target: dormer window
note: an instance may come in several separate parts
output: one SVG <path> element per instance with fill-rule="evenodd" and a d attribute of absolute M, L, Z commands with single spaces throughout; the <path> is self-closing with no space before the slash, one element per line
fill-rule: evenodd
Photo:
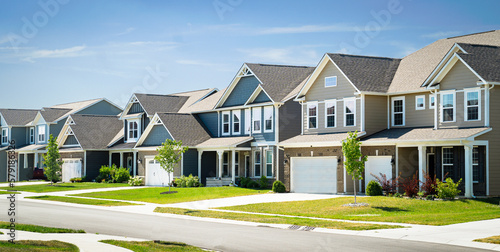
<path fill-rule="evenodd" d="M 128 123 L 128 142 L 136 142 L 138 139 L 140 135 L 139 131 L 140 129 L 139 124 L 140 126 L 139 119 L 135 119 L 137 120 L 130 120 Z"/>
<path fill-rule="evenodd" d="M 39 125 L 38 128 L 38 142 L 42 143 L 45 142 L 45 125 Z"/>
<path fill-rule="evenodd" d="M 1 140 L 2 144 L 7 144 L 8 142 L 8 128 L 4 128 L 2 129 L 2 133 Z"/>
<path fill-rule="evenodd" d="M 337 76 L 332 76 L 328 77 L 325 77 L 325 87 L 333 87 L 337 86 Z"/>

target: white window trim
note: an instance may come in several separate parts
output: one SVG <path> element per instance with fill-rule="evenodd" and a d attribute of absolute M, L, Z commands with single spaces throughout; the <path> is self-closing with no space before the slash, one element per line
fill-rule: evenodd
<path fill-rule="evenodd" d="M 344 98 L 343 102 L 344 104 L 343 108 L 344 114 L 344 127 L 355 127 L 357 123 L 356 121 L 357 113 L 356 108 L 357 110 L 356 102 L 356 98 Z M 354 106 L 353 113 L 348 114 L 344 111 L 346 111 L 346 105 L 348 101 L 353 101 Z M 347 121 L 347 115 L 349 115 L 352 114 L 354 115 L 354 125 L 346 125 Z"/>
<path fill-rule="evenodd" d="M 265 166 L 266 164 L 265 171 L 266 172 L 265 176 L 268 177 L 267 172 L 267 166 L 270 164 L 271 166 L 271 177 L 274 178 L 274 171 L 273 167 L 274 159 L 274 154 L 272 149 L 268 150 L 266 150 L 265 153 L 266 153 L 265 160 Z M 271 153 L 271 163 L 266 162 L 268 161 L 267 158 L 267 154 L 270 153 Z"/>
<path fill-rule="evenodd" d="M 241 133 L 241 127 L 242 123 L 241 116 L 241 110 L 233 110 L 232 113 L 233 114 L 232 121 L 232 125 L 231 130 L 232 130 L 234 135 L 240 135 Z M 235 121 L 235 116 L 237 117 L 239 122 L 238 128 L 237 132 L 235 129 L 234 131 Z"/>
<path fill-rule="evenodd" d="M 465 121 L 481 121 L 481 109 L 482 111 L 481 102 L 481 89 L 479 88 L 474 88 L 472 89 L 466 89 L 464 93 L 464 115 Z M 478 103 L 477 108 L 478 106 L 478 119 L 469 119 L 468 116 L 468 112 L 467 108 L 469 107 L 467 104 L 467 99 L 468 93 L 474 93 L 472 92 L 477 92 L 478 94 Z M 474 106 L 469 106 L 472 107 L 476 107 Z"/>
<path fill-rule="evenodd" d="M 274 113 L 273 106 L 267 106 L 263 108 L 264 116 L 264 122 L 263 124 L 264 128 L 264 132 L 268 133 L 269 132 L 273 132 L 274 126 Z M 271 117 L 271 129 L 266 129 L 266 124 L 267 126 L 266 119 L 267 121 L 266 111 L 269 112 L 270 109 Z"/>
<path fill-rule="evenodd" d="M 391 100 L 391 126 L 395 126 L 396 127 L 401 126 L 405 126 L 405 96 L 399 96 L 397 97 L 392 97 Z M 400 100 L 402 101 L 402 105 L 403 111 L 402 110 L 403 120 L 402 125 L 395 125 L 395 118 L 394 105 L 394 101 L 398 101 L 396 100 Z"/>
<path fill-rule="evenodd" d="M 436 100 L 436 95 L 434 94 L 430 94 L 429 97 L 429 109 L 433 109 L 435 108 Z M 434 98 L 434 105 L 432 105 L 432 98 Z"/>
<path fill-rule="evenodd" d="M 325 89 L 326 88 L 331 87 L 336 87 L 337 85 L 337 76 L 327 76 L 329 77 L 325 77 L 324 82 Z M 327 83 L 327 79 L 334 79 L 335 81 L 335 85 L 332 85 L 328 86 Z"/>
<path fill-rule="evenodd" d="M 7 144 L 9 141 L 9 128 L 2 128 L 1 141 L 2 144 Z M 5 134 L 4 132 L 5 130 Z M 5 138 L 5 142 L 4 140 Z"/>
<path fill-rule="evenodd" d="M 34 144 L 36 139 L 35 138 L 35 127 L 30 127 L 29 130 L 29 142 L 30 144 Z"/>
<path fill-rule="evenodd" d="M 135 119 L 131 120 L 127 120 L 127 133 L 126 131 L 127 137 L 127 142 L 137 142 L 141 135 L 141 126 L 140 119 Z M 130 123 L 132 123 L 135 122 L 137 123 L 137 138 L 131 138 L 130 135 Z"/>
<path fill-rule="evenodd" d="M 447 166 L 452 166 L 452 168 L 454 164 L 452 162 L 451 164 L 447 163 L 445 165 L 444 160 L 444 149 L 452 149 L 453 151 L 453 147 L 442 147 L 441 154 L 442 171 L 441 172 L 442 177 L 442 181 L 445 181 L 445 176 L 444 167 Z M 453 155 L 455 154 L 452 151 Z"/>
<path fill-rule="evenodd" d="M 337 126 L 337 100 L 325 100 L 324 106 L 325 108 L 325 128 L 336 128 Z M 328 116 L 331 116 L 328 114 L 327 107 L 328 109 L 328 104 L 333 104 L 334 106 L 334 114 L 332 114 L 334 117 L 334 126 L 328 126 Z"/>
<path fill-rule="evenodd" d="M 474 152 L 474 150 L 475 148 L 478 152 L 478 163 L 476 164 L 474 164 L 474 159 L 472 156 L 472 171 L 474 172 L 474 165 L 475 167 L 476 165 L 479 170 L 479 149 L 478 146 L 473 146 L 472 151 L 472 155 Z M 474 180 L 474 173 L 473 173 L 472 172 L 472 177 L 473 183 L 479 183 L 479 181 L 478 180 Z M 479 172 L 481 171 L 477 171 Z"/>
<path fill-rule="evenodd" d="M 415 110 L 425 110 L 425 95 L 418 95 L 416 96 L 415 97 Z M 423 107 L 419 108 L 421 107 L 418 107 L 418 99 L 421 98 L 423 99 Z"/>
<path fill-rule="evenodd" d="M 45 143 L 46 141 L 46 133 L 47 129 L 46 125 L 38 125 L 37 128 L 37 139 L 39 143 Z M 40 133 L 40 129 L 43 128 L 43 134 Z M 43 138 L 41 141 L 40 138 L 42 135 L 43 137 Z"/>
<path fill-rule="evenodd" d="M 231 133 L 231 115 L 230 111 L 223 111 L 221 115 L 222 116 L 221 120 L 222 120 L 221 134 L 224 136 L 229 136 Z M 225 125 L 227 124 L 228 131 L 226 132 L 224 132 L 224 125 Z M 228 120 L 226 123 L 224 120 L 225 115 L 227 115 Z"/>
<path fill-rule="evenodd" d="M 456 101 L 456 91 L 454 90 L 450 91 L 444 91 L 440 92 L 440 122 L 443 123 L 452 123 L 456 122 L 456 114 L 457 110 Z M 444 116 L 443 109 L 444 111 L 443 104 L 443 95 L 453 94 L 453 120 L 451 121 L 444 121 Z"/>
<path fill-rule="evenodd" d="M 245 126 L 244 124 L 245 129 L 244 133 L 246 134 L 250 134 L 251 132 L 252 126 L 251 113 L 251 109 L 245 109 Z M 240 124 L 240 129 L 241 127 L 241 123 Z M 241 122 L 241 120 L 239 121 Z"/>
<path fill-rule="evenodd" d="M 307 129 L 317 129 L 318 127 L 318 114 L 319 110 L 318 106 L 318 102 L 308 102 L 306 106 L 307 114 L 307 121 L 306 123 Z M 316 116 L 311 116 L 310 115 L 309 107 L 314 105 L 315 107 L 316 105 Z M 309 119 L 312 117 L 314 117 L 316 120 L 316 127 L 312 128 L 309 125 Z"/>
<path fill-rule="evenodd" d="M 253 152 L 253 162 L 254 160 L 253 167 L 253 177 L 258 178 L 262 176 L 262 152 L 259 150 L 257 150 Z M 260 174 L 258 177 L 256 174 L 256 165 L 259 164 L 260 168 Z M 260 156 L 259 163 L 256 162 L 256 157 L 257 153 L 260 153 Z"/>
<path fill-rule="evenodd" d="M 255 133 L 261 133 L 262 131 L 262 111 L 261 107 L 256 107 L 252 109 L 252 132 Z M 256 121 L 258 121 L 260 126 L 259 129 L 260 130 L 255 130 L 255 128 L 254 126 Z M 260 115 L 258 117 L 260 118 L 256 119 L 256 114 Z"/>

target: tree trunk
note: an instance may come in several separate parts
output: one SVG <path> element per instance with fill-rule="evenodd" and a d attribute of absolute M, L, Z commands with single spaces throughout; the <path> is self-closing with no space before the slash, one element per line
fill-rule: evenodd
<path fill-rule="evenodd" d="M 355 202 L 353 203 L 357 204 L 356 197 L 356 186 L 355 179 L 353 179 L 354 191 L 354 196 Z"/>
<path fill-rule="evenodd" d="M 169 193 L 171 189 L 170 187 L 171 187 L 170 177 L 170 173 L 168 174 L 169 180 L 168 182 L 170 183 L 168 183 L 169 187 Z"/>

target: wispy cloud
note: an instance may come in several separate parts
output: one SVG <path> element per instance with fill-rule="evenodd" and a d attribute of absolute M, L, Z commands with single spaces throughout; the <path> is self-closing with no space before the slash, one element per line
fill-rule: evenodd
<path fill-rule="evenodd" d="M 120 36 L 128 34 L 134 31 L 135 30 L 137 29 L 133 27 L 130 27 L 125 30 L 125 31 L 115 34 L 115 36 Z"/>
<path fill-rule="evenodd" d="M 199 60 L 194 60 L 184 59 L 180 59 L 182 60 L 177 60 L 176 63 L 184 65 L 204 66 L 213 66 L 214 64 L 206 62 Z"/>
<path fill-rule="evenodd" d="M 422 38 L 438 39 L 450 37 L 456 36 L 461 34 L 463 32 L 457 31 L 440 31 L 438 32 L 421 35 Z"/>
<path fill-rule="evenodd" d="M 86 48 L 85 44 L 81 46 L 77 46 L 69 48 L 62 49 L 48 50 L 38 50 L 31 52 L 26 58 L 22 59 L 29 62 L 35 62 L 34 59 L 47 58 L 60 58 L 77 57 L 82 56 L 85 54 L 83 52 Z"/>
<path fill-rule="evenodd" d="M 315 65 L 317 62 L 320 56 L 314 48 L 316 46 L 305 45 L 301 46 L 295 46 L 280 48 L 261 48 L 243 49 L 239 49 L 239 51 L 246 54 L 245 58 L 249 60 L 246 60 L 252 62 L 267 63 L 287 64 L 304 65 Z"/>
<path fill-rule="evenodd" d="M 400 41 L 390 41 L 389 44 L 390 45 L 394 48 L 395 55 L 392 56 L 395 57 L 399 57 L 401 58 L 406 56 L 418 50 L 419 48 L 414 45 L 414 44 L 410 42 Z"/>
<path fill-rule="evenodd" d="M 257 30 L 257 34 L 289 34 L 308 33 L 312 33 L 335 32 L 350 32 L 363 31 L 367 28 L 359 26 L 347 24 L 335 24 L 333 25 L 309 25 L 290 27 L 276 27 L 264 28 Z M 390 29 L 385 27 L 380 29 Z"/>

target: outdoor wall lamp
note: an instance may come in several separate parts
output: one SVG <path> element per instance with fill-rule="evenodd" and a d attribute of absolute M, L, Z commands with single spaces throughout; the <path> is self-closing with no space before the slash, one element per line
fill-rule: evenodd
<path fill-rule="evenodd" d="M 392 166 L 393 165 L 395 164 L 395 160 L 394 157 L 392 157 L 391 162 Z"/>
<path fill-rule="evenodd" d="M 338 160 L 338 164 L 341 164 L 342 160 L 340 157 Z"/>
<path fill-rule="evenodd" d="M 142 163 L 142 159 L 140 157 L 138 160 L 139 165 L 140 164 Z"/>

